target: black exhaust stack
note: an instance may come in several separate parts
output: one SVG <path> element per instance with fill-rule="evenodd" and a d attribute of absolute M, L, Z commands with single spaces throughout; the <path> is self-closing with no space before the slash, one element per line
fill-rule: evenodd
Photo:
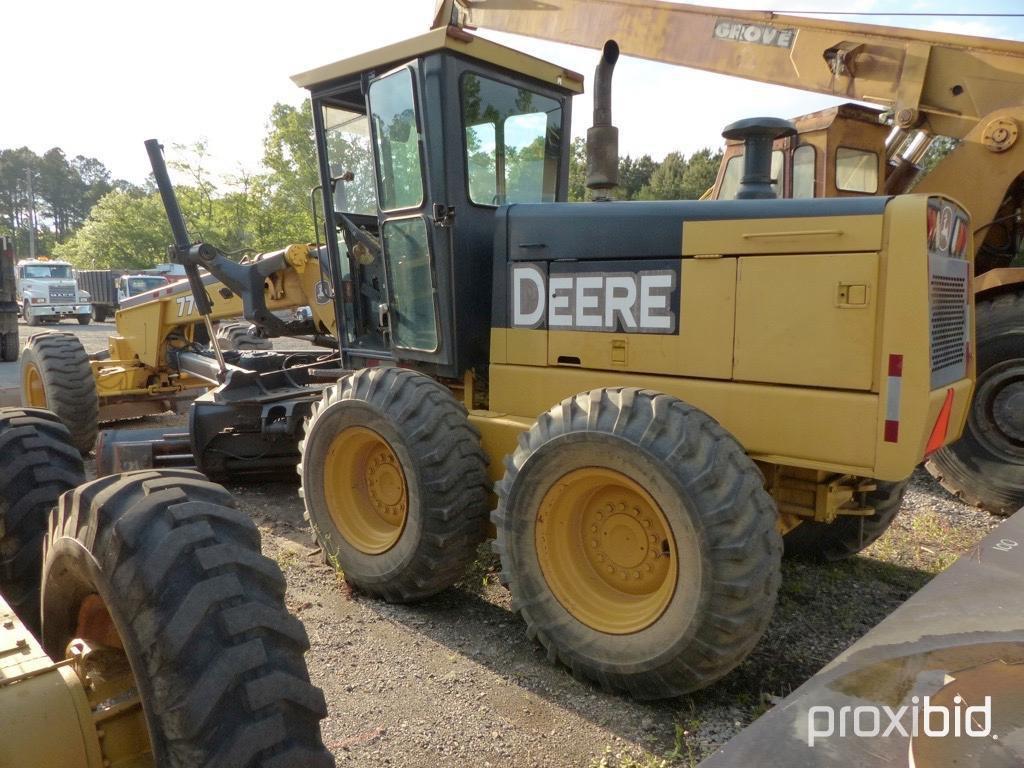
<path fill-rule="evenodd" d="M 736 199 L 774 199 L 776 195 L 772 188 L 771 167 L 772 147 L 775 140 L 797 135 L 797 130 L 793 123 L 784 119 L 769 117 L 755 117 L 737 121 L 726 127 L 722 134 L 727 140 L 738 140 L 744 142 L 744 164 L 743 173 Z"/>
<path fill-rule="evenodd" d="M 593 126 L 588 129 L 586 145 L 587 157 L 587 171 L 586 186 L 592 190 L 599 191 L 612 189 L 618 185 L 618 129 L 612 125 L 611 108 L 611 86 L 613 70 L 619 56 L 619 45 L 613 40 L 608 40 L 604 46 L 601 59 L 595 71 L 594 88 Z"/>

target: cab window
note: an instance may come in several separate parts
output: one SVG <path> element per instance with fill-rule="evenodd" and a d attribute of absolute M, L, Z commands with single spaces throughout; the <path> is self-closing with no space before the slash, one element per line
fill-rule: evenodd
<path fill-rule="evenodd" d="M 323 108 L 325 134 L 328 158 L 333 185 L 334 210 L 339 212 L 369 215 L 377 215 L 377 202 L 368 119 L 365 114 L 328 106 Z"/>
<path fill-rule="evenodd" d="M 878 155 L 874 152 L 844 147 L 838 147 L 836 155 L 836 187 L 840 190 L 873 194 L 877 192 L 878 186 Z"/>
<path fill-rule="evenodd" d="M 816 154 L 814 146 L 809 144 L 804 144 L 796 148 L 793 153 L 792 190 L 792 197 L 796 199 L 811 198 L 815 197 L 815 168 Z"/>
<path fill-rule="evenodd" d="M 431 268 L 425 220 L 420 215 L 409 218 L 387 220 L 383 227 L 383 243 L 392 285 L 392 332 L 394 346 L 430 352 L 438 348 L 438 339 Z"/>
<path fill-rule="evenodd" d="M 561 143 L 561 105 L 559 101 L 522 88 L 509 85 L 472 73 L 465 73 L 461 80 L 461 95 L 467 167 L 468 193 L 472 203 L 491 206 L 517 202 L 550 202 L 556 200 Z"/>
<path fill-rule="evenodd" d="M 376 177 L 380 209 L 387 211 L 419 207 L 423 201 L 423 187 L 418 133 L 411 71 L 407 67 L 375 81 L 370 86 L 368 96 L 372 114 L 377 162 Z"/>
<path fill-rule="evenodd" d="M 743 173 L 744 161 L 744 154 L 739 154 L 731 157 L 727 163 L 718 197 L 719 200 L 735 199 L 738 192 Z M 779 196 L 780 185 L 782 178 L 784 156 L 782 150 L 773 150 L 772 155 L 771 167 L 772 189 Z"/>

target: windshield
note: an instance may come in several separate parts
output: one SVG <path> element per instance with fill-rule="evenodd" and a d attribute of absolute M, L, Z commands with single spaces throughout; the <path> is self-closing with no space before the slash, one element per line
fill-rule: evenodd
<path fill-rule="evenodd" d="M 71 267 L 67 265 L 61 265 L 53 264 L 51 265 L 27 265 L 23 267 L 24 271 L 24 277 L 28 279 L 72 279 L 72 274 Z"/>
<path fill-rule="evenodd" d="M 324 107 L 324 119 L 327 149 L 331 175 L 334 180 L 334 209 L 339 212 L 375 215 L 377 202 L 367 116 L 358 113 L 333 107 Z"/>
<path fill-rule="evenodd" d="M 162 277 L 134 277 L 128 279 L 128 294 L 133 295 L 158 288 L 168 284 Z"/>

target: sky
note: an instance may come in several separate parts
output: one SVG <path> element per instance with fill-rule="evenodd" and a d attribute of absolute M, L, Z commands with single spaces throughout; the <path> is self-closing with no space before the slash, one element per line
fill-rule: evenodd
<path fill-rule="evenodd" d="M 213 170 L 221 174 L 258 170 L 269 113 L 275 101 L 299 105 L 307 94 L 290 82 L 290 75 L 424 32 L 432 20 L 434 0 L 302 0 L 286 3 L 257 0 L 177 0 L 172 4 L 143 0 L 38 0 L 5 3 L 0 37 L 0 149 L 26 145 L 39 154 L 58 145 L 70 156 L 81 154 L 98 158 L 116 176 L 139 184 L 150 170 L 142 141 L 157 137 L 167 146 L 206 140 Z M 704 146 L 719 147 L 721 128 L 736 119 L 758 115 L 792 117 L 840 103 L 835 98 L 622 57 L 616 69 L 613 114 L 620 131 L 620 154 L 651 154 L 656 160 L 676 149 L 689 154 Z M 1024 19 L 867 16 L 856 21 L 918 27 L 1024 41 Z M 970 6 L 959 0 L 844 0 L 843 10 L 882 13 L 888 11 L 1021 13 L 1021 0 L 979 0 Z M 588 86 L 598 57 L 594 51 L 481 31 L 485 36 L 586 75 Z M 835 0 L 742 0 L 703 0 L 721 7 L 799 12 L 836 8 Z M 591 119 L 591 98 L 585 93 L 573 105 L 573 135 L 584 135 Z"/>

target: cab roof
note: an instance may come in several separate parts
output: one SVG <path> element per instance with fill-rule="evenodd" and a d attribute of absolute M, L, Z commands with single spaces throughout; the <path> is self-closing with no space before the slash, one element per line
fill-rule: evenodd
<path fill-rule="evenodd" d="M 476 37 L 457 27 L 449 26 L 432 30 L 424 34 L 295 75 L 291 79 L 298 86 L 312 90 L 336 81 L 372 70 L 383 72 L 395 66 L 433 52 L 450 51 L 538 79 L 574 93 L 582 93 L 584 78 L 580 74 L 482 38 Z"/>
<path fill-rule="evenodd" d="M 48 257 L 38 257 L 34 259 L 22 259 L 17 262 L 17 266 L 32 265 L 48 265 L 71 266 L 70 262 L 58 258 Z"/>

